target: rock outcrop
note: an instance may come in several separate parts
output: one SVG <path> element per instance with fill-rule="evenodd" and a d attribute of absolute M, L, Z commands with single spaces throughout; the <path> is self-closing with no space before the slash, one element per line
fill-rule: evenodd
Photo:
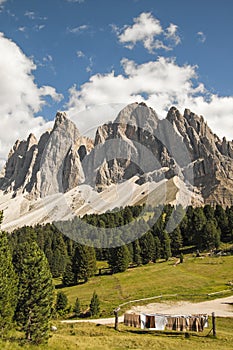
<path fill-rule="evenodd" d="M 221 140 L 210 129 L 202 116 L 198 116 L 186 109 L 183 116 L 175 107 L 172 107 L 168 113 L 167 118 L 172 124 L 182 139 L 189 153 L 191 161 L 189 165 L 189 170 L 192 166 L 193 172 L 193 180 L 195 187 L 199 188 L 204 199 L 205 203 L 212 204 L 218 203 L 226 207 L 233 205 L 233 144 L 225 139 Z"/>
<path fill-rule="evenodd" d="M 171 166 L 171 158 L 163 144 L 156 135 L 158 129 L 159 121 L 157 114 L 143 103 L 133 103 L 124 108 L 119 114 L 113 123 L 105 124 L 97 129 L 94 145 L 95 147 L 83 161 L 83 165 L 86 178 L 86 182 L 94 186 L 100 187 L 129 179 L 136 175 L 142 175 L 160 169 L 161 167 L 167 167 Z"/>
<path fill-rule="evenodd" d="M 54 126 L 52 130 L 43 134 L 38 143 L 34 135 L 31 134 L 26 141 L 17 141 L 10 153 L 3 172 L 3 176 L 0 179 L 0 188 L 6 193 L 14 191 L 13 197 L 19 193 L 26 192 L 34 198 L 41 197 L 45 197 L 52 194 L 60 192 L 65 192 L 84 182 L 84 175 L 80 158 L 79 150 L 82 148 L 87 153 L 91 148 L 89 139 L 82 137 L 74 123 L 66 117 L 66 114 L 62 112 L 57 112 Z"/>
<path fill-rule="evenodd" d="M 138 185 L 150 181 L 160 181 L 165 178 L 170 179 L 177 176 L 196 191 L 200 191 L 206 204 L 219 203 L 224 206 L 233 205 L 233 142 L 226 141 L 226 139 L 221 140 L 210 129 L 202 116 L 198 116 L 186 108 L 183 116 L 176 107 L 172 107 L 164 120 L 159 120 L 155 112 L 144 104 L 133 103 L 124 108 L 119 114 L 113 123 L 105 124 L 97 129 L 95 140 L 95 146 L 91 153 L 84 159 L 83 164 L 86 182 L 101 189 L 113 183 L 118 183 L 135 176 L 139 176 Z"/>

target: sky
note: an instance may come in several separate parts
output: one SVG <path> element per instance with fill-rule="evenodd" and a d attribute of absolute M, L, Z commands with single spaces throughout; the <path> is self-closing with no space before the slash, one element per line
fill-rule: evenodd
<path fill-rule="evenodd" d="M 133 102 L 144 102 L 155 110 L 161 118 L 165 117 L 170 107 L 174 105 L 182 112 L 187 108 L 204 117 L 214 132 L 221 137 L 226 136 L 228 140 L 233 140 L 233 41 L 232 0 L 107 0 L 0 0 L 0 166 L 5 160 L 16 139 L 24 139 L 31 131 L 38 137 L 44 131 L 52 127 L 56 112 L 62 110 L 75 122 L 82 133 L 91 134 L 96 127 L 109 120 L 114 120 L 120 110 L 126 105 Z"/>

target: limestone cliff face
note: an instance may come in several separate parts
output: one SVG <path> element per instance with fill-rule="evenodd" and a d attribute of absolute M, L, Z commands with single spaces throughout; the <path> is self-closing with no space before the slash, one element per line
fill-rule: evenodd
<path fill-rule="evenodd" d="M 79 184 L 83 181 L 83 175 L 79 158 L 78 152 L 75 152 L 75 147 L 76 141 L 80 138 L 80 134 L 74 123 L 69 120 L 64 113 L 57 113 L 57 114 L 54 126 L 44 150 L 41 160 L 39 182 L 40 180 L 40 191 L 41 197 L 59 192 L 64 192 L 71 188 L 71 182 L 77 186 Z M 75 177 L 72 179 L 70 178 L 71 174 Z M 76 170 L 78 166 L 80 169 Z"/>
<path fill-rule="evenodd" d="M 133 177 L 138 176 L 136 184 L 141 185 L 153 181 L 158 182 L 165 178 L 170 179 L 177 176 L 191 189 L 201 193 L 205 203 L 219 203 L 224 206 L 233 205 L 233 142 L 218 138 L 210 129 L 202 116 L 198 116 L 187 109 L 181 114 L 174 106 L 170 109 L 165 119 L 159 121 L 157 113 L 143 103 L 132 103 L 124 108 L 118 115 L 114 122 L 107 123 L 97 129 L 94 142 L 82 136 L 72 121 L 62 112 L 57 113 L 53 129 L 40 137 L 39 142 L 32 133 L 26 141 L 17 141 L 10 152 L 4 169 L 0 177 L 0 189 L 6 193 L 12 193 L 13 197 L 20 193 L 25 193 L 30 198 L 45 197 L 52 194 L 66 192 L 83 183 L 90 185 L 98 190 L 115 183 L 120 183 Z"/>
<path fill-rule="evenodd" d="M 14 191 L 15 195 L 19 192 L 26 192 L 34 198 L 42 197 L 59 192 L 65 192 L 74 187 L 82 183 L 85 179 L 80 158 L 79 151 L 80 147 L 86 151 L 90 149 L 90 141 L 82 137 L 74 123 L 67 118 L 65 113 L 58 112 L 56 116 L 55 123 L 52 131 L 43 134 L 38 143 L 34 135 L 30 135 L 26 141 L 17 141 L 10 153 L 4 169 L 2 178 L 0 178 L 0 187 L 3 191 L 8 192 Z"/>
<path fill-rule="evenodd" d="M 168 113 L 167 118 L 172 124 L 182 139 L 187 148 L 190 155 L 191 162 L 189 166 L 193 168 L 193 173 L 194 185 L 201 190 L 205 203 L 219 203 L 224 206 L 233 205 L 233 144 L 225 139 L 221 140 L 210 129 L 202 116 L 198 116 L 186 109 L 183 116 L 175 107 L 172 107 Z"/>
<path fill-rule="evenodd" d="M 26 141 L 21 141 L 17 140 L 15 144 L 9 154 L 8 159 L 4 168 L 3 172 L 3 176 L 0 180 L 0 187 L 2 190 L 7 192 L 14 191 L 21 187 L 24 188 L 30 182 L 30 178 L 33 171 L 33 167 L 35 163 L 35 158 L 36 160 L 38 150 L 37 147 L 37 140 L 33 134 L 30 134 Z"/>
<path fill-rule="evenodd" d="M 159 160 L 162 159 L 162 166 L 170 166 L 170 156 L 163 157 L 165 150 L 161 141 L 155 136 L 159 121 L 157 114 L 143 103 L 134 103 L 125 107 L 119 114 L 113 123 L 105 124 L 97 129 L 94 145 L 95 146 L 91 153 L 84 159 L 83 164 L 86 178 L 86 182 L 99 187 L 122 181 L 130 178 L 135 175 L 141 175 L 159 169 L 161 166 Z"/>
<path fill-rule="evenodd" d="M 206 203 L 219 203 L 224 206 L 233 205 L 233 142 L 226 141 L 226 139 L 221 140 L 210 129 L 202 116 L 197 115 L 186 108 L 182 115 L 177 108 L 171 107 L 165 120 L 159 120 L 155 112 L 144 104 L 133 103 L 124 108 L 119 114 L 114 122 L 106 124 L 98 128 L 95 139 L 95 147 L 89 155 L 83 160 L 83 165 L 87 183 L 100 188 L 114 183 L 118 183 L 130 178 L 135 175 L 139 175 L 138 185 L 150 181 L 159 181 L 165 178 L 169 179 L 177 175 L 184 181 L 200 191 Z"/>

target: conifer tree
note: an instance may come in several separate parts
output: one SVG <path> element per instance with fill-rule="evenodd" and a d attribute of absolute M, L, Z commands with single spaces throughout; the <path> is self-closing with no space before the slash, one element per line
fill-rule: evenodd
<path fill-rule="evenodd" d="M 142 263 L 142 259 L 140 254 L 141 252 L 141 250 L 138 239 L 136 239 L 133 243 L 133 263 L 137 265 L 138 266 L 140 266 Z"/>
<path fill-rule="evenodd" d="M 70 286 L 74 284 L 74 273 L 73 271 L 71 262 L 67 263 L 63 276 L 62 281 L 62 282 L 64 286 Z"/>
<path fill-rule="evenodd" d="M 79 317 L 81 312 L 80 306 L 80 302 L 78 297 L 77 296 L 73 310 L 74 311 L 75 317 Z"/>
<path fill-rule="evenodd" d="M 90 312 L 91 316 L 98 316 L 100 312 L 100 302 L 98 296 L 95 291 L 94 291 L 90 304 Z"/>
<path fill-rule="evenodd" d="M 215 217 L 217 221 L 218 225 L 221 231 L 221 241 L 226 242 L 227 242 L 227 237 L 229 232 L 228 219 L 227 215 L 223 208 L 219 205 L 217 203 L 215 210 Z"/>
<path fill-rule="evenodd" d="M 141 255 L 143 264 L 147 264 L 151 261 L 154 260 L 154 253 L 155 247 L 154 242 L 154 238 L 151 232 L 147 232 L 149 233 L 144 234 L 140 239 Z"/>
<path fill-rule="evenodd" d="M 86 282 L 87 282 L 89 278 L 95 274 L 96 270 L 96 257 L 94 248 L 89 246 L 85 246 L 78 243 L 76 247 L 73 259 L 72 266 L 74 274 L 74 283 L 77 283 L 80 279 L 85 281 Z"/>
<path fill-rule="evenodd" d="M 56 311 L 60 314 L 64 313 L 65 310 L 68 304 L 68 299 L 65 293 L 61 291 L 60 290 L 57 294 L 55 308 Z"/>
<path fill-rule="evenodd" d="M 171 244 L 171 251 L 173 256 L 178 254 L 182 245 L 182 237 L 181 232 L 179 226 L 175 228 L 173 232 L 170 233 L 170 237 L 171 241 L 170 246 Z"/>
<path fill-rule="evenodd" d="M 202 249 L 206 249 L 219 248 L 220 242 L 220 232 L 219 228 L 216 227 L 216 221 L 214 220 L 209 220 L 206 224 L 203 229 L 203 232 L 201 237 L 200 248 Z"/>
<path fill-rule="evenodd" d="M 162 245 L 162 257 L 167 261 L 171 256 L 171 252 L 170 239 L 168 234 L 167 231 L 163 231 L 162 233 L 162 237 L 161 241 Z"/>
<path fill-rule="evenodd" d="M 18 278 L 13 267 L 12 258 L 10 250 L 8 241 L 5 233 L 0 232 L 0 333 L 2 337 L 12 325 L 13 316 L 14 314 L 17 301 L 17 296 Z M 2 214 L 0 211 L 0 222 L 2 219 Z"/>
<path fill-rule="evenodd" d="M 130 261 L 130 255 L 128 249 L 126 245 L 123 245 L 118 247 L 112 248 L 109 251 L 109 257 L 108 262 L 109 266 L 112 270 L 112 273 L 123 272 L 127 269 Z"/>
<path fill-rule="evenodd" d="M 160 240 L 158 236 L 155 236 L 154 241 L 154 257 L 153 261 L 156 262 L 157 259 L 161 258 L 161 253 L 162 249 Z"/>
<path fill-rule="evenodd" d="M 55 233 L 53 238 L 52 247 L 53 247 L 52 252 L 53 253 L 52 260 L 50 265 L 50 269 L 53 276 L 54 277 L 59 277 L 63 275 L 64 271 L 67 261 L 68 256 L 67 255 L 67 249 L 61 234 L 59 233 Z"/>
<path fill-rule="evenodd" d="M 13 259 L 16 270 L 19 276 L 19 293 L 17 306 L 15 316 L 16 320 L 25 334 L 27 340 L 37 344 L 47 342 L 49 329 L 49 322 L 51 315 L 54 288 L 52 282 L 52 277 L 47 260 L 43 252 L 39 248 L 36 242 L 32 241 L 19 245 Z"/>

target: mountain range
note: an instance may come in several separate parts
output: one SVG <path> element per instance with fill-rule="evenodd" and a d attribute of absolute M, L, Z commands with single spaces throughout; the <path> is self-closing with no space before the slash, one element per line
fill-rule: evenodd
<path fill-rule="evenodd" d="M 62 112 L 57 113 L 53 129 L 44 133 L 38 141 L 32 133 L 23 141 L 17 140 L 10 152 L 5 165 L 0 175 L 0 210 L 4 211 L 3 229 L 11 231 L 16 227 L 69 219 L 77 215 L 82 216 L 87 213 L 99 213 L 119 207 L 144 203 L 154 205 L 166 203 L 188 205 L 220 204 L 224 207 L 233 205 L 233 142 L 221 139 L 211 131 L 204 119 L 186 108 L 183 114 L 175 107 L 171 107 L 165 119 L 159 119 L 155 111 L 143 103 L 132 103 L 124 108 L 118 115 L 114 122 L 109 122 L 97 128 L 94 140 L 81 135 L 75 124 Z"/>

